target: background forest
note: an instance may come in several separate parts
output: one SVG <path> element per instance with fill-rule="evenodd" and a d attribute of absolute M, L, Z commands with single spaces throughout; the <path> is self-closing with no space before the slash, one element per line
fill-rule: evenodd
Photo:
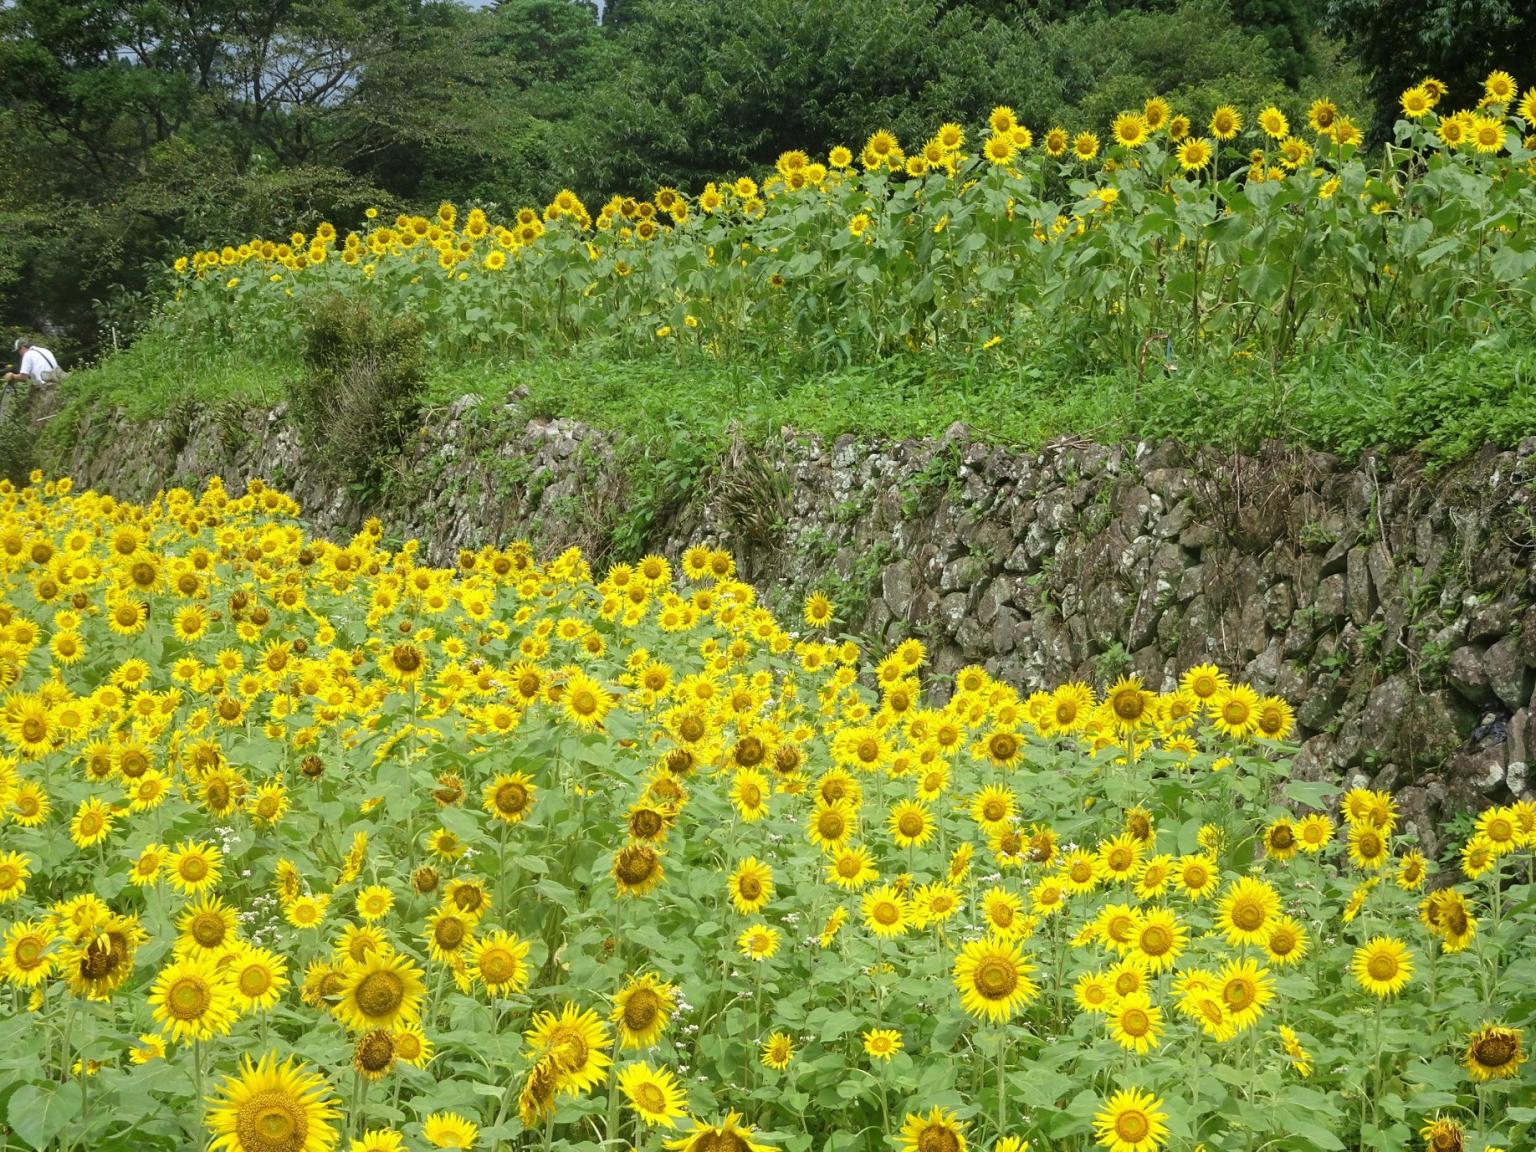
<path fill-rule="evenodd" d="M 1101 130 L 1118 109 L 1158 93 L 1199 103 L 1209 94 L 1250 106 L 1328 94 L 1374 126 L 1377 141 L 1391 128 L 1397 91 L 1429 72 L 1447 82 L 1453 102 L 1472 102 L 1489 67 L 1516 68 L 1536 57 L 1536 27 L 1515 0 L 1447 0 L 1407 6 L 1368 0 L 1041 0 L 610 0 L 603 10 L 577 0 L 512 0 L 484 8 L 409 0 L 17 0 L 0 10 L 0 87 L 7 176 L 0 184 L 0 325 L 44 329 L 66 354 L 86 356 L 143 325 L 152 307 L 151 283 L 174 254 L 236 235 L 359 219 L 364 206 L 417 207 L 449 198 L 494 208 L 544 201 L 566 186 L 589 200 L 668 183 L 687 189 L 731 171 L 770 164 L 783 149 L 859 141 L 878 126 L 917 136 L 944 119 L 975 121 L 1004 99 L 1037 127 L 1056 122 Z"/>

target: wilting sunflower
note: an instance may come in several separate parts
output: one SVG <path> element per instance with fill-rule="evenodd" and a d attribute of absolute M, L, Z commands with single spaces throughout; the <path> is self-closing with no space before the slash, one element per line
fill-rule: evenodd
<path fill-rule="evenodd" d="M 900 1132 L 900 1152 L 964 1152 L 967 1147 L 964 1125 L 952 1110 L 934 1107 L 926 1114 L 908 1112 Z"/>
<path fill-rule="evenodd" d="M 394 1034 L 387 1030 L 374 1030 L 360 1035 L 354 1046 L 353 1065 L 358 1074 L 370 1081 L 380 1080 L 393 1068 L 396 1060 Z"/>
<path fill-rule="evenodd" d="M 1118 1091 L 1107 1099 L 1093 1120 L 1098 1144 L 1112 1152 L 1153 1152 L 1162 1146 L 1167 1136 L 1167 1114 L 1162 1110 L 1164 1102 L 1150 1094 L 1134 1088 Z"/>
<path fill-rule="evenodd" d="M 637 1117 L 648 1126 L 675 1127 L 678 1120 L 686 1116 L 684 1090 L 674 1074 L 667 1068 L 653 1069 L 645 1062 L 629 1064 L 618 1073 L 617 1085 L 628 1100 Z"/>
<path fill-rule="evenodd" d="M 971 1015 L 996 1023 L 1008 1020 L 1036 996 L 1038 989 L 1030 977 L 1036 968 L 1020 949 L 1016 941 L 998 936 L 993 936 L 966 943 L 954 963 L 954 982 L 961 995 L 962 1007 Z"/>
<path fill-rule="evenodd" d="M 750 855 L 738 863 L 728 879 L 728 889 L 732 905 L 743 915 L 757 914 L 773 898 L 774 886 L 771 868 Z"/>
<path fill-rule="evenodd" d="M 1376 936 L 1354 951 L 1351 969 L 1361 987 L 1379 997 L 1386 997 L 1394 994 L 1407 984 L 1413 971 L 1412 954 L 1402 941 L 1388 937 Z"/>
<path fill-rule="evenodd" d="M 257 1064 L 244 1055 L 238 1074 L 225 1078 L 217 1096 L 210 1099 L 206 1122 L 213 1137 L 208 1152 L 328 1152 L 336 1146 L 337 1134 L 331 1122 L 341 1118 L 326 1078 L 291 1058 L 279 1066 L 276 1054 L 268 1052 Z"/>
<path fill-rule="evenodd" d="M 633 842 L 623 846 L 614 853 L 611 871 L 619 895 L 635 897 L 647 893 L 660 883 L 664 874 L 661 853 L 647 844 Z"/>
<path fill-rule="evenodd" d="M 1523 1029 L 1487 1024 L 1468 1036 L 1467 1045 L 1463 1054 L 1462 1063 L 1474 1081 L 1482 1082 L 1513 1077 L 1528 1057 L 1523 1049 Z"/>
<path fill-rule="evenodd" d="M 553 1062 L 557 1075 L 557 1090 L 573 1095 L 585 1093 L 603 1079 L 611 1061 L 606 1051 L 613 1043 L 603 1022 L 591 1009 L 579 1009 L 567 1001 L 559 1016 L 547 1011 L 535 1014 L 524 1037 L 535 1060 L 547 1059 Z"/>
<path fill-rule="evenodd" d="M 653 1046 L 665 1030 L 677 1006 L 677 989 L 654 974 L 644 973 L 629 980 L 616 994 L 610 1019 L 618 1026 L 621 1047 L 643 1049 Z"/>
<path fill-rule="evenodd" d="M 398 953 L 386 954 L 374 950 L 362 962 L 348 962 L 342 969 L 335 1014 L 349 1030 L 358 1031 L 392 1027 L 399 1023 L 414 1023 L 418 1018 L 425 989 L 421 979 L 422 973 L 408 958 Z"/>

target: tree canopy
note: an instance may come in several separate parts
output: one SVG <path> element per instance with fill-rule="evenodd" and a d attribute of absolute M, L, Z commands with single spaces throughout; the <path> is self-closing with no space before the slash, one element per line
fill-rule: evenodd
<path fill-rule="evenodd" d="M 1298 101 L 1323 90 L 1347 100 L 1364 90 L 1340 42 L 1371 72 L 1378 95 L 1418 68 L 1440 69 L 1467 37 L 1435 30 L 1432 3 L 1421 21 L 1368 21 L 1375 0 L 1268 0 L 756 0 L 609 0 L 602 12 L 586 0 L 505 0 L 483 9 L 434 0 L 16 0 L 0 9 L 0 123 L 10 147 L 12 178 L 0 185 L 0 323 L 46 329 L 80 352 L 140 325 L 153 307 L 156 271 L 185 248 L 251 233 L 282 234 L 324 217 L 354 220 L 371 203 L 388 209 L 446 198 L 502 206 L 544 201 L 566 186 L 590 199 L 667 184 L 688 188 L 725 173 L 768 164 L 783 150 L 858 143 L 877 127 L 915 138 L 948 118 L 976 123 L 994 103 L 1011 103 L 1026 123 L 1100 129 L 1118 109 L 1167 93 L 1198 111 L 1222 99 Z M 1480 0 L 1500 28 L 1530 37 L 1510 2 Z"/>

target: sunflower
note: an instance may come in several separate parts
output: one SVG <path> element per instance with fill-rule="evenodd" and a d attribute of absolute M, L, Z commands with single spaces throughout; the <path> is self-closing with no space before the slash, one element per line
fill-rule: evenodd
<path fill-rule="evenodd" d="M 694 1130 L 677 1139 L 666 1141 L 663 1146 L 668 1152 L 773 1152 L 770 1146 L 759 1143 L 752 1138 L 757 1134 L 751 1127 L 740 1125 L 741 1115 L 732 1111 L 717 1125 L 702 1124 L 695 1120 Z"/>
<path fill-rule="evenodd" d="M 849 891 L 857 891 L 878 879 L 880 875 L 875 868 L 873 854 L 867 847 L 856 845 L 846 845 L 836 850 L 827 866 L 827 878 L 830 883 Z"/>
<path fill-rule="evenodd" d="M 912 920 L 910 903 L 905 895 L 893 884 L 884 884 L 863 895 L 861 906 L 866 924 L 878 938 L 891 938 L 899 936 L 906 932 Z"/>
<path fill-rule="evenodd" d="M 277 1003 L 288 984 L 286 959 L 267 948 L 240 942 L 233 950 L 225 969 L 235 1001 L 242 1011 L 265 1011 Z"/>
<path fill-rule="evenodd" d="M 908 1113 L 900 1132 L 900 1152 L 965 1152 L 967 1145 L 964 1125 L 952 1110 L 934 1107 L 925 1115 L 918 1113 Z"/>
<path fill-rule="evenodd" d="M 111 810 L 98 798 L 92 797 L 82 803 L 71 821 L 70 834 L 72 841 L 82 850 L 102 842 L 111 832 L 113 823 Z"/>
<path fill-rule="evenodd" d="M 617 1086 L 624 1095 L 638 1118 L 646 1125 L 674 1128 L 677 1120 L 686 1117 L 684 1090 L 674 1074 L 668 1068 L 652 1069 L 647 1063 L 639 1062 L 628 1065 L 617 1074 Z"/>
<path fill-rule="evenodd" d="M 380 669 L 391 682 L 404 687 L 409 687 L 422 678 L 426 670 L 426 658 L 420 647 L 408 641 L 401 641 L 388 649 L 379 659 Z"/>
<path fill-rule="evenodd" d="M 1037 988 L 1029 976 L 1035 969 L 1014 940 L 995 935 L 965 944 L 954 962 L 954 982 L 961 995 L 962 1006 L 970 1015 L 995 1023 L 1007 1021 L 1036 996 Z"/>
<path fill-rule="evenodd" d="M 900 801 L 891 809 L 888 825 L 893 841 L 897 847 L 907 849 L 923 845 L 933 838 L 935 824 L 932 815 L 926 806 L 912 801 Z"/>
<path fill-rule="evenodd" d="M 1348 836 L 1349 854 L 1356 867 L 1365 870 L 1380 870 L 1390 858 L 1390 847 L 1385 835 L 1374 826 L 1366 822 L 1351 825 Z"/>
<path fill-rule="evenodd" d="M 1516 85 L 1513 77 L 1507 72 L 1500 70 L 1495 70 L 1489 74 L 1485 81 L 1484 93 L 1487 100 L 1492 103 L 1503 105 L 1509 103 L 1514 97 L 1516 90 Z"/>
<path fill-rule="evenodd" d="M 1231 105 L 1221 105 L 1214 110 L 1209 125 L 1211 134 L 1219 141 L 1229 141 L 1235 138 L 1241 130 L 1243 122 L 1240 113 Z"/>
<path fill-rule="evenodd" d="M 466 947 L 466 971 L 482 984 L 485 989 L 494 995 L 503 996 L 519 993 L 527 987 L 530 975 L 526 962 L 530 947 L 529 942 L 521 940 L 515 935 L 501 930 L 495 930 Z"/>
<path fill-rule="evenodd" d="M 1092 891 L 1097 887 L 1102 875 L 1102 865 L 1098 857 L 1082 849 L 1074 849 L 1064 857 L 1058 871 L 1058 878 L 1065 889 L 1071 894 L 1084 894 Z"/>
<path fill-rule="evenodd" d="M 1209 166 L 1213 156 L 1213 147 L 1206 137 L 1189 137 L 1180 143 L 1176 151 L 1177 158 L 1182 170 L 1189 173 L 1200 171 Z"/>
<path fill-rule="evenodd" d="M 235 1020 L 234 996 L 225 973 L 210 960 L 197 957 L 184 957 L 175 961 L 160 972 L 148 996 L 154 1017 L 173 1041 L 206 1040 L 227 1033 Z"/>
<path fill-rule="evenodd" d="M 1235 1031 L 1242 1031 L 1259 1018 L 1265 1005 L 1273 996 L 1273 980 L 1269 971 L 1250 958 L 1226 962 L 1219 973 L 1217 992 L 1226 1008 Z"/>
<path fill-rule="evenodd" d="M 771 868 L 751 856 L 740 862 L 728 880 L 728 888 L 733 903 L 739 911 L 745 914 L 758 912 L 772 897 L 774 889 Z"/>
<path fill-rule="evenodd" d="M 862 1038 L 865 1052 L 872 1059 L 887 1063 L 902 1049 L 903 1041 L 900 1032 L 894 1029 L 873 1028 L 863 1033 Z"/>
<path fill-rule="evenodd" d="M 476 1124 L 453 1112 L 430 1113 L 423 1124 L 422 1137 L 435 1148 L 465 1150 L 472 1147 L 479 1135 L 479 1130 Z"/>
<path fill-rule="evenodd" d="M 1106 1100 L 1094 1119 L 1098 1144 L 1112 1152 L 1154 1152 L 1162 1146 L 1168 1134 L 1166 1113 L 1162 1111 L 1163 1102 L 1151 1094 L 1134 1089 L 1118 1091 Z"/>
<path fill-rule="evenodd" d="M 1315 813 L 1304 817 L 1296 824 L 1295 829 L 1300 851 L 1311 854 L 1319 853 L 1331 841 L 1334 831 L 1334 824 L 1327 816 Z"/>
<path fill-rule="evenodd" d="M 751 822 L 761 819 L 767 814 L 769 791 L 767 778 L 757 770 L 743 769 L 734 774 L 730 793 L 732 802 L 744 821 Z"/>
<path fill-rule="evenodd" d="M 1193 900 L 1201 900 L 1212 893 L 1219 884 L 1220 880 L 1214 859 L 1210 856 L 1202 854 L 1193 854 L 1180 857 L 1176 864 L 1175 875 L 1182 891 Z"/>
<path fill-rule="evenodd" d="M 1106 1022 L 1111 1038 L 1127 1050 L 1144 1055 L 1158 1044 L 1162 1015 L 1161 1010 L 1152 1004 L 1146 993 L 1138 992 L 1116 999 L 1106 1007 Z"/>
<path fill-rule="evenodd" d="M 222 855 L 217 848 L 209 844 L 183 841 L 170 855 L 167 861 L 167 869 L 172 887 L 183 894 L 197 894 L 217 884 L 220 874 Z"/>
<path fill-rule="evenodd" d="M 610 1020 L 618 1026 L 620 1047 L 642 1049 L 651 1047 L 660 1039 L 677 1007 L 677 989 L 653 974 L 645 973 L 631 979 L 616 993 Z"/>
<path fill-rule="evenodd" d="M 18 899 L 25 893 L 27 886 L 26 882 L 30 874 L 30 865 L 29 858 L 21 853 L 12 851 L 0 855 L 0 903 L 7 903 Z"/>
<path fill-rule="evenodd" d="M 767 1067 L 777 1071 L 782 1071 L 787 1068 L 794 1054 L 794 1047 L 791 1038 L 785 1033 L 775 1031 L 762 1044 L 761 1062 Z"/>
<path fill-rule="evenodd" d="M 601 1020 L 591 1009 L 579 1009 L 568 1001 L 558 1016 L 548 1011 L 535 1014 L 524 1037 L 536 1061 L 553 1060 L 558 1091 L 573 1095 L 585 1093 L 602 1080 L 611 1061 L 606 1052 L 613 1042 Z"/>
<path fill-rule="evenodd" d="M 1218 905 L 1218 924 L 1229 943 L 1235 946 L 1247 944 L 1262 945 L 1267 938 L 1272 923 L 1279 911 L 1279 896 L 1273 887 L 1264 881 L 1249 877 L 1242 877 L 1230 884 Z"/>
<path fill-rule="evenodd" d="M 1075 158 L 1083 162 L 1090 162 L 1097 156 L 1100 146 L 1100 142 L 1097 136 L 1090 132 L 1080 132 L 1072 140 L 1072 150 Z"/>
<path fill-rule="evenodd" d="M 1271 962 L 1283 966 L 1296 963 L 1306 955 L 1308 944 L 1308 937 L 1302 924 L 1291 916 L 1284 915 L 1276 918 L 1271 924 L 1267 938 L 1264 943 L 1265 952 Z"/>
<path fill-rule="evenodd" d="M 1355 950 L 1351 965 L 1352 972 L 1363 989 L 1379 997 L 1386 997 L 1394 994 L 1407 984 L 1413 972 L 1412 954 L 1402 941 L 1388 937 L 1376 936 Z"/>
<path fill-rule="evenodd" d="M 279 1066 L 275 1052 L 266 1054 L 255 1064 L 248 1055 L 244 1056 L 237 1075 L 225 1078 L 217 1097 L 210 1099 L 206 1123 L 214 1138 L 208 1152 L 331 1152 L 338 1135 L 331 1122 L 341 1118 L 327 1080 L 291 1058 Z"/>
<path fill-rule="evenodd" d="M 803 607 L 803 618 L 806 624 L 815 630 L 824 630 L 833 622 L 834 606 L 831 600 L 821 592 L 817 591 L 808 596 Z"/>
<path fill-rule="evenodd" d="M 1139 148 L 1148 138 L 1150 133 L 1148 121 L 1140 112 L 1125 111 L 1118 114 L 1113 122 L 1111 132 L 1116 143 L 1127 148 Z"/>
<path fill-rule="evenodd" d="M 1289 818 L 1280 818 L 1270 823 L 1262 832 L 1262 841 L 1265 854 L 1267 858 L 1279 861 L 1289 860 L 1297 854 L 1300 848 L 1295 826 Z"/>
<path fill-rule="evenodd" d="M 0 945 L 0 978 L 20 988 L 34 988 L 47 980 L 56 962 L 56 956 L 49 950 L 56 936 L 44 922 L 21 920 L 10 925 Z"/>
<path fill-rule="evenodd" d="M 483 808 L 494 818 L 508 824 L 520 823 L 532 809 L 537 791 L 530 776 L 524 773 L 503 774 L 496 776 L 485 788 L 482 795 Z"/>
<path fill-rule="evenodd" d="M 395 1046 L 393 1033 L 387 1030 L 375 1030 L 360 1035 L 354 1046 L 353 1065 L 358 1074 L 368 1081 L 379 1081 L 393 1068 L 396 1058 Z"/>
<path fill-rule="evenodd" d="M 807 833 L 809 841 L 825 851 L 838 849 L 852 835 L 855 825 L 855 808 L 845 800 L 831 803 L 818 799 L 810 817 Z"/>
<path fill-rule="evenodd" d="M 1472 1079 L 1478 1083 L 1513 1077 L 1528 1057 L 1523 1049 L 1523 1029 L 1487 1024 L 1468 1036 L 1462 1062 Z"/>
<path fill-rule="evenodd" d="M 737 944 L 742 955 L 749 959 L 761 962 L 770 958 L 777 952 L 779 941 L 779 930 L 764 924 L 757 924 L 747 927 L 738 937 Z"/>
<path fill-rule="evenodd" d="M 619 896 L 640 896 L 654 889 L 662 880 L 664 873 L 661 854 L 648 844 L 632 842 L 618 849 L 614 854 L 611 870 Z"/>
<path fill-rule="evenodd" d="M 1112 685 L 1105 699 L 1117 727 L 1123 731 L 1132 730 L 1145 719 L 1155 695 L 1146 690 L 1139 675 L 1123 676 Z"/>
<path fill-rule="evenodd" d="M 1140 866 L 1143 841 L 1129 831 L 1101 843 L 1098 856 L 1101 867 L 1101 874 L 1106 880 L 1122 882 L 1133 879 Z"/>
<path fill-rule="evenodd" d="M 406 957 L 397 953 L 385 954 L 374 950 L 362 962 L 348 962 L 342 969 L 337 1002 L 333 1011 L 345 1026 L 354 1031 L 389 1028 L 399 1023 L 413 1023 L 418 1019 L 424 991 L 420 970 Z"/>
<path fill-rule="evenodd" d="M 1164 908 L 1156 908 L 1136 915 L 1129 940 L 1131 952 L 1146 961 L 1149 971 L 1160 972 L 1174 966 L 1188 941 L 1187 930 L 1174 913 Z"/>

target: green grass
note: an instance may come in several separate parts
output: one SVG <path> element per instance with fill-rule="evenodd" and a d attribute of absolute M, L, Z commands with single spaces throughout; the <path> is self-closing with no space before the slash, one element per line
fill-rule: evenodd
<path fill-rule="evenodd" d="M 1523 342 L 1409 354 L 1393 346 L 1356 343 L 1314 354 L 1274 371 L 1260 365 L 1188 365 L 1169 375 L 1154 360 L 1144 381 L 1131 370 L 1084 376 L 1065 364 L 1011 363 L 980 354 L 968 361 L 905 358 L 877 367 L 821 373 L 774 365 L 738 366 L 657 358 L 621 362 L 596 353 L 530 361 L 440 366 L 429 381 L 430 404 L 441 406 L 468 392 L 500 405 L 518 385 L 529 389 L 522 413 L 571 417 L 649 442 L 722 442 L 734 426 L 750 438 L 773 434 L 785 426 L 818 435 L 903 438 L 939 435 L 956 420 L 966 422 L 979 438 L 1010 445 L 1037 446 L 1063 434 L 1108 443 L 1163 437 L 1231 449 L 1249 449 L 1270 438 L 1351 456 L 1371 447 L 1420 452 L 1439 466 L 1478 452 L 1487 442 L 1505 448 L 1536 432 L 1536 345 Z M 282 400 L 285 384 L 302 370 L 295 354 L 262 361 L 227 352 L 200 352 L 148 339 L 100 365 L 77 373 L 64 386 L 67 407 L 115 406 L 140 419 L 235 402 L 266 406 Z"/>

